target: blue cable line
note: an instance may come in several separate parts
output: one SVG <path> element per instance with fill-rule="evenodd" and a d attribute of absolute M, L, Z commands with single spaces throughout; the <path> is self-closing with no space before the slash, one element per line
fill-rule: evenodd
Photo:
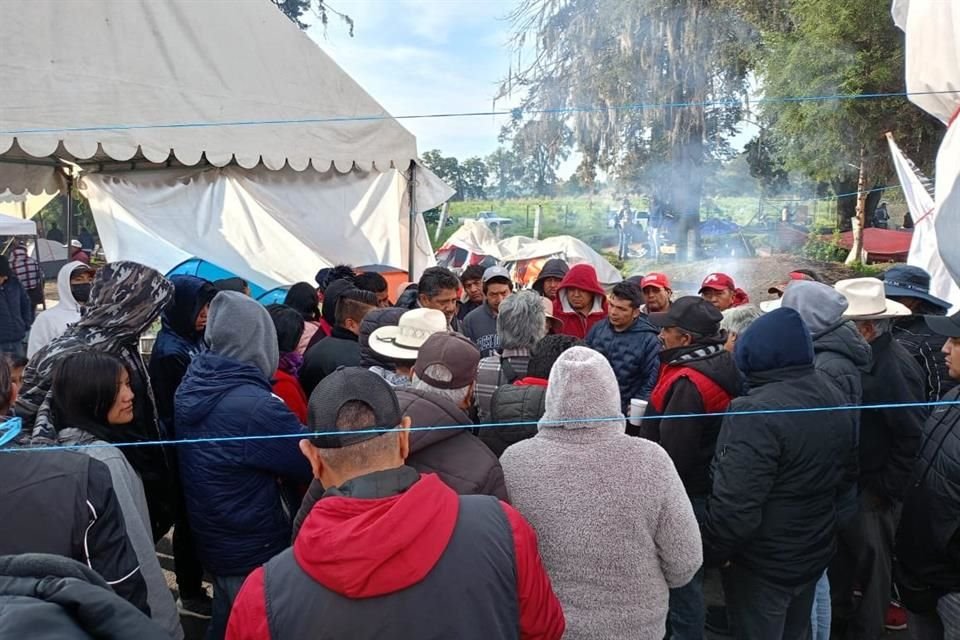
<path fill-rule="evenodd" d="M 393 426 L 372 428 L 345 432 L 312 432 L 306 431 L 290 434 L 271 434 L 166 440 L 66 445 L 30 446 L 22 448 L 12 447 L 0 448 L 0 453 L 53 451 L 60 450 L 79 450 L 92 448 L 170 445 L 174 446 L 185 445 L 264 440 L 317 438 L 347 434 L 351 435 L 382 434 L 397 429 Z M 672 414 L 642 417 L 638 420 L 657 419 L 684 419 L 710 417 L 772 415 L 856 410 L 897 409 L 927 407 L 952 406 L 960 404 L 960 400 L 946 401 L 860 405 L 843 405 L 823 407 L 775 409 L 727 412 Z M 498 428 L 539 424 L 539 421 L 519 421 L 515 422 L 416 427 L 409 428 L 410 432 Z M 619 426 L 627 419 L 623 415 L 611 417 L 549 421 L 550 426 L 575 423 L 589 423 L 612 422 Z"/>
<path fill-rule="evenodd" d="M 521 108 L 467 112 L 444 112 L 429 114 L 413 114 L 401 115 L 377 114 L 287 119 L 244 120 L 215 122 L 193 122 L 150 124 L 125 124 L 54 128 L 28 128 L 0 130 L 0 135 L 18 135 L 106 131 L 127 131 L 149 129 L 199 128 L 233 126 L 266 126 L 357 122 L 389 120 L 404 120 L 491 116 L 519 116 L 525 114 L 569 114 L 605 111 L 639 111 L 658 108 L 668 108 L 731 106 L 743 104 L 743 100 L 730 98 L 718 100 L 662 103 L 628 103 L 620 105 L 575 106 L 545 109 L 525 109 Z M 852 94 L 834 94 L 803 96 L 792 96 L 761 98 L 751 104 L 811 102 L 872 99 L 960 93 L 960 89 L 935 91 Z"/>

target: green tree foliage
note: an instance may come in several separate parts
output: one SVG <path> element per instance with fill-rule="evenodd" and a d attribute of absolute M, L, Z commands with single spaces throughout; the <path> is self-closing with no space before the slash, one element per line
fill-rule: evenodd
<path fill-rule="evenodd" d="M 776 182 L 784 172 L 798 172 L 814 180 L 831 185 L 836 194 L 856 191 L 862 151 L 867 187 L 884 185 L 895 179 L 884 135 L 890 130 L 905 153 L 929 171 L 942 134 L 942 126 L 903 97 L 876 99 L 805 101 L 780 100 L 776 97 L 893 93 L 904 92 L 904 35 L 895 27 L 889 13 L 889 3 L 870 0 L 727 0 L 728 4 L 740 10 L 762 34 L 762 45 L 754 50 L 752 62 L 768 100 L 759 109 L 765 139 L 753 142 L 751 164 L 759 178 Z M 849 218 L 857 199 L 848 197 L 839 204 Z M 868 211 L 880 200 L 879 193 L 868 202 Z"/>
<path fill-rule="evenodd" d="M 490 193 L 501 200 L 519 196 L 522 192 L 521 186 L 524 173 L 524 168 L 516 154 L 512 149 L 501 147 L 489 155 L 485 162 L 490 174 Z"/>
<path fill-rule="evenodd" d="M 312 10 L 313 13 L 326 30 L 331 16 L 339 18 L 348 28 L 350 37 L 353 37 L 355 24 L 351 17 L 336 10 L 325 0 L 271 0 L 283 13 L 301 29 L 306 29 L 309 25 L 302 20 L 303 16 Z"/>
<path fill-rule="evenodd" d="M 477 157 L 468 158 L 461 163 L 457 158 L 443 156 L 442 151 L 434 149 L 423 153 L 421 159 L 426 166 L 449 185 L 457 191 L 452 200 L 479 199 L 485 199 L 488 174 L 488 167 L 481 158 Z"/>
<path fill-rule="evenodd" d="M 555 188 L 559 180 L 555 172 L 562 161 L 568 157 L 573 133 L 560 119 L 545 119 L 527 120 L 517 127 L 512 140 L 513 151 L 524 171 L 522 180 L 525 194 L 541 196 L 555 196 Z"/>
<path fill-rule="evenodd" d="M 507 133 L 516 136 L 529 118 L 569 124 L 572 130 L 571 141 L 584 160 L 576 173 L 583 184 L 590 185 L 598 167 L 639 189 L 649 187 L 678 212 L 696 213 L 699 206 L 707 158 L 729 156 L 726 138 L 735 131 L 741 116 L 741 99 L 746 93 L 747 58 L 743 51 L 751 45 L 754 32 L 730 10 L 718 7 L 718 0 L 523 0 L 512 16 L 517 50 L 529 59 L 512 70 L 501 88 L 501 95 L 522 94 L 521 110 Z"/>

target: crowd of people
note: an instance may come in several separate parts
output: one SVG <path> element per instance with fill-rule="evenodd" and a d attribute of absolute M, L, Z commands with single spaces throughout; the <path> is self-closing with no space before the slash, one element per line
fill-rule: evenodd
<path fill-rule="evenodd" d="M 742 639 L 871 639 L 905 625 L 916 640 L 960 638 L 960 387 L 960 315 L 929 292 L 929 275 L 916 267 L 894 266 L 882 276 L 827 283 L 814 271 L 792 271 L 759 307 L 724 273 L 707 274 L 697 295 L 675 297 L 667 273 L 648 273 L 604 288 L 591 265 L 546 261 L 531 289 L 519 291 L 504 267 L 427 268 L 418 281 L 391 292 L 384 277 L 338 265 L 290 288 L 283 304 L 260 305 L 241 279 L 213 282 L 190 276 L 165 277 L 140 263 L 114 262 L 95 270 L 81 260 L 67 263 L 58 275 L 59 304 L 37 315 L 14 268 L 0 264 L 0 479 L 0 630 L 49 629 L 50 637 L 183 638 L 180 614 L 209 619 L 207 638 L 452 638 L 703 639 L 706 628 Z M 165 582 L 155 545 L 172 530 L 177 601 Z M 718 571 L 726 606 L 707 609 L 704 572 Z M 159 321 L 160 329 L 148 359 L 141 356 L 138 340 Z"/>

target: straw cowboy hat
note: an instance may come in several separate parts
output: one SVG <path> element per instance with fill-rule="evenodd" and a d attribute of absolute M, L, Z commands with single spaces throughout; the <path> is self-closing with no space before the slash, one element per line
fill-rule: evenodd
<path fill-rule="evenodd" d="M 373 351 L 389 359 L 405 361 L 413 361 L 417 359 L 420 348 L 430 335 L 447 330 L 446 316 L 441 311 L 432 309 L 418 308 L 404 313 L 400 318 L 397 326 L 382 326 L 370 334 L 369 345 Z"/>
<path fill-rule="evenodd" d="M 849 306 L 842 318 L 856 320 L 869 320 L 908 316 L 912 315 L 911 309 L 902 304 L 886 298 L 884 284 L 881 280 L 874 278 L 857 278 L 838 281 L 834 288 L 847 299 Z"/>

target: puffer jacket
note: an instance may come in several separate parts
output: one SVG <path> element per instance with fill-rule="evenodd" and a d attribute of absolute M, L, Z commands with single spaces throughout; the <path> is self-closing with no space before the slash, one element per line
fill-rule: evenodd
<path fill-rule="evenodd" d="M 467 413 L 442 396 L 418 389 L 406 388 L 396 390 L 401 414 L 411 418 L 413 427 L 419 427 L 467 425 L 464 429 L 444 429 L 413 431 L 410 436 L 410 453 L 405 463 L 423 473 L 435 473 L 447 484 L 461 495 L 478 494 L 493 495 L 507 502 L 507 495 L 502 470 L 497 457 L 490 452 L 480 439 L 470 433 L 471 421 Z"/>
<path fill-rule="evenodd" d="M 596 272 L 592 266 L 587 264 L 579 264 L 572 267 L 561 282 L 557 297 L 554 301 L 554 316 L 561 321 L 562 325 L 558 333 L 585 339 L 592 327 L 607 317 L 608 313 L 608 305 L 605 292 L 597 277 Z M 574 310 L 568 301 L 566 289 L 577 288 L 594 294 L 593 307 L 585 317 Z"/>
<path fill-rule="evenodd" d="M 847 321 L 813 336 L 813 341 L 815 356 L 815 368 L 836 383 L 844 393 L 847 399 L 845 404 L 860 405 L 862 397 L 862 376 L 865 371 L 869 371 L 873 358 L 870 346 L 859 333 L 852 322 Z"/>
<path fill-rule="evenodd" d="M 646 316 L 640 315 L 631 326 L 621 332 L 616 331 L 608 319 L 594 325 L 587 337 L 588 345 L 606 357 L 614 371 L 619 385 L 624 414 L 627 415 L 631 398 L 648 399 L 656 384 L 659 372 L 661 345 L 658 338 L 659 331 L 647 320 Z"/>
<path fill-rule="evenodd" d="M 898 560 L 898 580 L 911 590 L 934 589 L 943 593 L 960 591 L 960 491 L 960 405 L 943 405 L 935 407 L 925 425 L 923 439 L 906 494 L 896 541 L 896 556 Z M 960 400 L 960 388 L 956 388 L 943 397 L 944 401 L 955 402 Z"/>
<path fill-rule="evenodd" d="M 851 412 L 815 412 L 724 416 L 712 469 L 713 482 L 703 529 L 706 557 L 718 564 L 729 560 L 779 585 L 797 585 L 812 581 L 821 575 L 835 552 L 835 537 L 843 497 L 856 480 L 856 426 Z M 837 406 L 845 401 L 844 394 L 811 366 L 799 366 L 750 374 L 748 394 L 732 401 L 729 413 Z"/>
<path fill-rule="evenodd" d="M 275 436 L 271 438 L 180 445 L 180 471 L 187 510 L 199 555 L 204 567 L 217 576 L 245 575 L 287 547 L 290 541 L 292 505 L 286 504 L 279 479 L 289 479 L 304 485 L 312 479 L 312 472 L 305 458 L 299 453 L 297 437 L 281 437 L 301 433 L 301 424 L 280 399 L 273 394 L 270 382 L 256 366 L 240 362 L 206 351 L 193 360 L 176 395 L 175 418 L 179 437 L 183 439 L 257 436 Z"/>
<path fill-rule="evenodd" d="M 540 378 L 525 377 L 510 385 L 502 385 L 494 393 L 491 405 L 491 421 L 505 426 L 487 426 L 480 429 L 478 435 L 483 442 L 499 457 L 512 445 L 523 440 L 534 437 L 538 431 L 538 422 L 545 412 L 545 397 L 548 380 Z"/>
<path fill-rule="evenodd" d="M 938 400 L 954 388 L 958 383 L 949 376 L 947 365 L 941 350 L 945 341 L 944 337 L 933 333 L 928 329 L 922 316 L 912 316 L 897 322 L 893 330 L 893 336 L 913 357 L 923 371 L 928 401 L 934 402 Z"/>
<path fill-rule="evenodd" d="M 108 640 L 135 638 L 139 640 L 169 640 L 170 636 L 141 612 L 114 593 L 101 576 L 83 564 L 65 557 L 45 554 L 22 554 L 0 557 L 0 638 L 56 638 L 60 640 L 86 640 L 92 637 Z"/>

